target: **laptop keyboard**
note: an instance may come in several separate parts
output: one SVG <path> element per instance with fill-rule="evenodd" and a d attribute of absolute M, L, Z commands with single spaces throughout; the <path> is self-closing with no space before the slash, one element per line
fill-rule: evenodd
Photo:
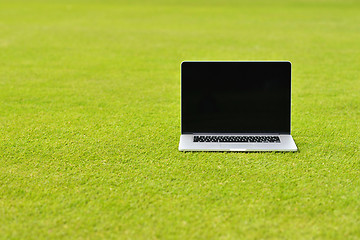
<path fill-rule="evenodd" d="M 280 138 L 277 136 L 194 136 L 194 142 L 232 142 L 249 143 L 253 143 L 251 142 L 258 143 L 280 143 Z"/>

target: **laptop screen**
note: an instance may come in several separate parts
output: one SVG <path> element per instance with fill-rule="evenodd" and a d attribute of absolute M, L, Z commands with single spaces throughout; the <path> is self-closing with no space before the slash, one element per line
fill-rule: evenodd
<path fill-rule="evenodd" d="M 181 66 L 181 108 L 182 134 L 191 133 L 290 133 L 291 62 L 183 62 Z"/>

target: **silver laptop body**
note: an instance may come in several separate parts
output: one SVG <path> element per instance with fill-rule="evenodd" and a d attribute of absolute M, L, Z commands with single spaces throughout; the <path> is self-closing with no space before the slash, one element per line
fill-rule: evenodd
<path fill-rule="evenodd" d="M 179 146 L 179 151 L 297 151 L 297 147 L 290 133 L 291 91 L 291 63 L 287 61 L 183 61 L 181 65 L 181 134 Z"/>

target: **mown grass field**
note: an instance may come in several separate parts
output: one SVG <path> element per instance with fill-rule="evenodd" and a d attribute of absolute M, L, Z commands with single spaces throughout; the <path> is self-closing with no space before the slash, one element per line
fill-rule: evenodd
<path fill-rule="evenodd" d="M 0 239 L 204 239 L 360 239 L 360 41 L 360 1 L 334 0 L 217 1 L 213 0 L 153 1 L 35 1 L 3 0 L 0 4 Z M 300 150 L 296 153 L 185 153 L 177 151 L 180 132 L 180 94 L 179 65 L 182 60 L 289 60 L 293 63 L 292 98 L 292 134 Z"/>

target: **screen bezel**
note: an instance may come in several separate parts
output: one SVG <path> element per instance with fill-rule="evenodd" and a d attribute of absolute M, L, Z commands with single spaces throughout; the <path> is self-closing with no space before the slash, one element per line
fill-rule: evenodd
<path fill-rule="evenodd" d="M 182 76 L 183 68 L 183 63 L 189 63 L 187 62 L 196 63 L 200 63 L 198 64 L 205 63 L 214 62 L 214 63 L 218 62 L 223 63 L 229 62 L 244 63 L 252 63 L 256 62 L 265 63 L 289 63 L 290 71 L 290 87 L 289 91 L 290 91 L 289 118 L 289 131 L 283 132 L 277 132 L 265 133 L 268 134 L 286 134 L 290 135 L 291 133 L 291 100 L 292 78 L 292 64 L 291 62 L 287 60 L 281 61 L 200 61 L 186 60 L 181 62 L 180 67 L 180 85 L 181 83 L 180 91 L 181 99 L 180 103 L 181 105 L 180 109 L 181 113 L 180 112 L 181 118 L 181 134 L 222 134 L 227 135 L 225 134 L 230 134 L 232 133 L 213 132 L 184 132 L 183 129 L 183 86 L 182 82 L 183 80 Z M 246 132 L 242 133 L 241 132 L 237 132 L 232 134 L 250 134 L 252 133 Z M 254 132 L 254 134 L 258 134 L 262 132 Z"/>

